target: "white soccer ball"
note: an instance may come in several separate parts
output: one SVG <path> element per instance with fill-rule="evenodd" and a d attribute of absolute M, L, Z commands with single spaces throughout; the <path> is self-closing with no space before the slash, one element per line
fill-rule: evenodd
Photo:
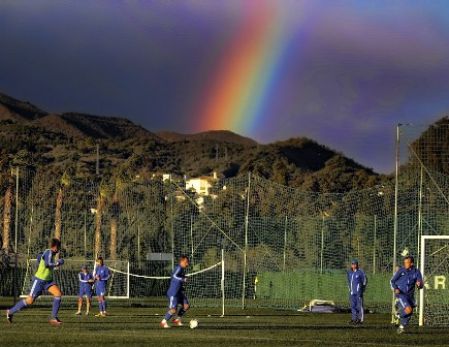
<path fill-rule="evenodd" d="M 189 325 L 191 329 L 194 329 L 198 327 L 198 320 L 194 319 L 192 319 L 191 321 L 190 319 Z"/>

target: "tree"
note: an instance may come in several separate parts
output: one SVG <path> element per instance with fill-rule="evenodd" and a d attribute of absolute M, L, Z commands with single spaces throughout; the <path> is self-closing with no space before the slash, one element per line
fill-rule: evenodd
<path fill-rule="evenodd" d="M 115 261 L 117 257 L 117 239 L 118 221 L 120 213 L 120 204 L 119 197 L 123 189 L 123 182 L 119 177 L 115 181 L 115 186 L 114 193 L 112 197 L 111 210 L 110 235 L 110 258 Z"/>
<path fill-rule="evenodd" d="M 65 192 L 68 186 L 69 188 L 70 184 L 70 176 L 65 171 L 61 178 L 60 185 L 58 191 L 56 200 L 55 221 L 55 232 L 54 237 L 60 240 L 61 240 L 62 230 L 62 210 Z"/>
<path fill-rule="evenodd" d="M 97 257 L 101 254 L 102 248 L 102 234 L 101 230 L 102 226 L 102 220 L 103 214 L 106 204 L 108 192 L 108 187 L 102 182 L 100 184 L 97 198 L 97 202 L 95 214 L 95 238 L 94 249 L 95 257 Z"/>
<path fill-rule="evenodd" d="M 12 209 L 13 195 L 13 191 L 14 181 L 11 174 L 8 171 L 6 179 L 6 188 L 4 196 L 3 219 L 3 229 L 2 248 L 7 254 L 10 249 L 10 244 L 11 222 Z"/>

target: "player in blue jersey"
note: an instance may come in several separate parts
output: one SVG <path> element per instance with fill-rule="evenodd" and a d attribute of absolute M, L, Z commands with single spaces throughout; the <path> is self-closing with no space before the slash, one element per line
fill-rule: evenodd
<path fill-rule="evenodd" d="M 394 291 L 399 311 L 400 324 L 397 331 L 398 334 L 402 334 L 409 322 L 413 314 L 413 311 L 416 306 L 414 295 L 415 293 L 415 288 L 422 289 L 424 286 L 422 275 L 419 269 L 414 266 L 414 258 L 411 256 L 406 256 L 403 261 L 403 266 L 395 273 L 390 282 L 392 290 Z"/>
<path fill-rule="evenodd" d="M 181 256 L 178 264 L 173 271 L 171 278 L 170 285 L 167 294 L 169 304 L 168 310 L 163 320 L 161 321 L 160 326 L 163 328 L 170 328 L 168 321 L 174 317 L 173 324 L 178 326 L 182 326 L 182 318 L 190 307 L 188 299 L 186 295 L 184 286 L 186 282 L 186 278 L 185 271 L 189 264 L 189 260 L 187 256 Z"/>
<path fill-rule="evenodd" d="M 106 265 L 104 265 L 104 261 L 102 257 L 98 257 L 96 262 L 96 266 L 94 271 L 95 285 L 95 290 L 99 306 L 99 313 L 95 317 L 106 317 L 106 300 L 105 295 L 106 297 L 107 282 L 110 277 L 110 271 Z"/>
<path fill-rule="evenodd" d="M 18 301 L 15 306 L 6 311 L 6 315 L 8 323 L 12 323 L 13 315 L 22 309 L 33 304 L 36 299 L 45 291 L 49 292 L 53 297 L 53 302 L 52 315 L 50 320 L 50 324 L 58 326 L 62 324 L 58 317 L 58 314 L 61 302 L 62 292 L 54 281 L 53 275 L 54 269 L 64 264 L 64 260 L 60 259 L 56 260 L 56 256 L 60 251 L 61 247 L 61 243 L 59 239 L 52 239 L 50 242 L 50 248 L 38 255 L 37 264 L 38 262 L 38 268 L 34 276 L 29 294 L 26 299 Z"/>
<path fill-rule="evenodd" d="M 363 270 L 359 269 L 359 263 L 357 259 L 353 259 L 351 263 L 351 269 L 347 273 L 347 280 L 349 292 L 349 298 L 351 309 L 351 313 L 352 315 L 350 323 L 354 325 L 359 325 L 363 323 L 364 319 L 364 308 L 363 301 L 364 293 L 366 289 L 367 285 L 367 277 Z"/>
<path fill-rule="evenodd" d="M 78 275 L 79 285 L 78 306 L 78 310 L 75 315 L 81 315 L 82 311 L 83 299 L 84 297 L 86 300 L 86 315 L 89 315 L 91 305 L 92 297 L 92 286 L 94 282 L 94 278 L 92 274 L 88 270 L 87 266 L 85 265 L 81 267 L 81 271 Z"/>

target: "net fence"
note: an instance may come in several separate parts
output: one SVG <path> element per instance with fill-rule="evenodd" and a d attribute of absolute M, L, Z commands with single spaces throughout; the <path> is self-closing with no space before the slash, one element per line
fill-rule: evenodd
<path fill-rule="evenodd" d="M 109 264 L 120 261 L 129 263 L 129 297 L 151 305 L 154 300 L 164 298 L 169 276 L 177 257 L 185 253 L 191 260 L 191 273 L 197 273 L 187 286 L 196 306 L 221 307 L 224 289 L 225 306 L 297 309 L 313 299 L 331 300 L 340 305 L 347 306 L 347 289 L 345 272 L 352 258 L 357 258 L 370 279 L 365 301 L 367 307 L 383 312 L 390 312 L 392 304 L 389 280 L 402 255 L 413 254 L 420 258 L 420 235 L 448 235 L 449 150 L 443 144 L 448 138 L 448 125 L 427 132 L 410 126 L 400 128 L 399 166 L 397 182 L 392 175 L 383 177 L 380 184 L 367 189 L 338 193 L 319 193 L 290 188 L 251 174 L 229 179 L 218 179 L 212 176 L 193 179 L 174 179 L 131 177 L 100 179 L 82 179 L 62 173 L 19 167 L 1 173 L 0 195 L 2 199 L 0 206 L 2 241 L 3 247 L 13 251 L 17 248 L 17 262 L 1 270 L 0 294 L 6 296 L 13 295 L 16 280 L 22 288 L 30 261 L 47 246 L 48 238 L 55 235 L 62 239 L 64 259 L 74 263 L 92 261 L 96 255 L 102 255 Z"/>

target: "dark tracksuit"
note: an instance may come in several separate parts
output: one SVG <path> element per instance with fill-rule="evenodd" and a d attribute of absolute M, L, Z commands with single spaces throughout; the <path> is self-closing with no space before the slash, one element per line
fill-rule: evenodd
<path fill-rule="evenodd" d="M 364 318 L 363 295 L 367 284 L 367 278 L 365 274 L 362 270 L 358 269 L 354 271 L 352 269 L 347 272 L 347 278 L 349 290 L 349 299 L 351 308 L 352 318 L 353 321 L 359 320 L 359 321 L 363 322 Z"/>
<path fill-rule="evenodd" d="M 413 311 L 409 314 L 405 313 L 405 308 L 408 307 L 415 308 L 416 306 L 414 295 L 417 282 L 420 282 L 419 290 L 423 288 L 423 282 L 422 275 L 419 269 L 418 269 L 413 266 L 408 270 L 402 267 L 394 274 L 390 282 L 391 287 L 394 291 L 399 290 L 400 292 L 399 294 L 395 293 L 399 310 L 400 318 L 400 322 L 402 326 L 406 326 L 409 322 L 412 316 Z"/>

